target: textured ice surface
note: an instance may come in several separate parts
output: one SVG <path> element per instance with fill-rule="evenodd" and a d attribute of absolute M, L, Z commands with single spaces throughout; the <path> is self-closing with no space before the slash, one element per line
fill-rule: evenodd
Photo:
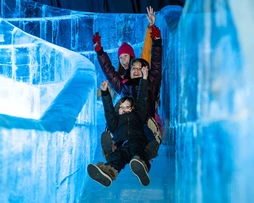
<path fill-rule="evenodd" d="M 0 25 L 2 33 L 0 48 L 0 85 L 0 136 L 0 150 L 1 156 L 0 163 L 1 167 L 0 180 L 1 190 L 0 194 L 2 202 L 72 202 L 79 197 L 83 190 L 87 179 L 85 170 L 87 165 L 93 158 L 97 144 L 96 131 L 96 77 L 94 65 L 87 59 L 79 54 L 70 51 L 36 38 L 23 32 L 2 19 Z"/>
<path fill-rule="evenodd" d="M 78 12 L 54 8 L 28 1 L 8 1 L 1 0 L 1 17 L 24 31 L 49 42 L 79 53 L 91 60 L 95 67 L 97 78 L 94 89 L 85 94 L 88 99 L 77 121 L 77 126 L 69 133 L 56 132 L 52 133 L 41 132 L 42 126 L 36 121 L 38 114 L 47 120 L 53 115 L 75 114 L 61 107 L 56 98 L 64 98 L 61 90 L 67 85 L 74 93 L 73 86 L 66 83 L 69 77 L 74 74 L 70 60 L 69 51 L 63 51 L 63 55 L 59 56 L 58 48 L 48 51 L 46 43 L 37 43 L 33 37 L 29 38 L 19 32 L 8 31 L 7 35 L 1 28 L 0 37 L 1 46 L 0 75 L 11 80 L 10 85 L 14 81 L 17 88 L 9 87 L 10 92 L 6 93 L 6 87 L 0 87 L 3 102 L 8 108 L 1 107 L 7 114 L 32 118 L 22 122 L 17 118 L 1 115 L 0 120 L 2 137 L 0 141 L 0 147 L 4 156 L 0 163 L 2 167 L 1 186 L 5 186 L 1 191 L 5 201 L 30 201 L 28 194 L 33 194 L 33 201 L 50 202 L 54 201 L 67 202 L 77 199 L 83 186 L 85 190 L 83 197 L 83 202 L 101 200 L 134 202 L 134 200 L 146 202 L 152 201 L 169 202 L 254 202 L 254 197 L 252 191 L 254 154 L 253 123 L 253 40 L 254 32 L 252 24 L 254 6 L 251 0 L 240 2 L 235 0 L 223 1 L 186 1 L 183 11 L 178 7 L 167 7 L 156 13 L 157 19 L 156 24 L 160 27 L 163 40 L 163 76 L 160 113 L 164 123 L 163 155 L 154 162 L 156 171 L 151 172 L 151 180 L 157 180 L 148 188 L 136 187 L 134 181 L 127 171 L 124 178 L 119 178 L 109 190 L 102 189 L 99 185 L 87 183 L 86 175 L 77 180 L 79 172 L 85 174 L 85 164 L 92 161 L 97 139 L 101 134 L 94 129 L 97 120 L 100 131 L 104 128 L 103 112 L 100 101 L 95 102 L 95 90 L 101 81 L 105 79 L 93 50 L 92 36 L 95 32 L 100 31 L 103 48 L 108 52 L 113 64 L 117 66 L 117 48 L 124 40 L 133 45 L 136 55 L 140 56 L 147 20 L 144 14 L 102 14 Z M 30 99 L 33 94 L 35 105 L 32 109 L 32 102 L 28 99 L 29 108 L 25 107 L 21 111 L 18 106 L 27 101 L 22 97 L 16 110 L 6 104 L 8 94 L 10 98 L 10 104 L 15 103 L 11 93 L 22 92 Z M 74 116 L 65 125 L 61 125 L 62 120 L 66 121 L 64 115 L 56 121 L 58 127 L 63 127 L 67 132 L 72 126 Z M 8 130 L 10 120 L 16 126 L 30 130 Z M 58 186 L 47 189 L 45 181 L 39 182 L 42 177 Z M 31 188 L 24 183 L 31 178 L 38 187 Z M 46 141 L 34 142 L 27 142 L 26 137 Z M 43 168 L 33 168 L 39 160 Z M 51 103 L 56 103 L 55 108 L 48 109 Z M 27 66 L 29 60 L 33 61 L 33 66 Z M 70 161 L 75 157 L 82 162 Z M 44 191 L 39 197 L 37 189 Z M 50 122 L 43 125 L 51 128 Z M 85 145 L 87 152 L 80 150 Z M 27 189 L 20 192 L 22 187 Z M 9 44 L 16 44 L 10 48 Z M 99 190 L 100 196 L 95 194 Z"/>

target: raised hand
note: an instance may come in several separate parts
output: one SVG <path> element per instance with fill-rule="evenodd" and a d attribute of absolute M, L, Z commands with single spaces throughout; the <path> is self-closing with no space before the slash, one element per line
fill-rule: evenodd
<path fill-rule="evenodd" d="M 100 87 L 102 91 L 106 91 L 108 87 L 108 81 L 106 80 L 102 82 Z"/>
<path fill-rule="evenodd" d="M 93 39 L 92 40 L 94 44 L 94 48 L 97 53 L 100 49 L 101 51 L 102 46 L 101 48 L 101 38 L 99 34 L 99 32 L 96 32 L 94 36 L 93 34 Z"/>
<path fill-rule="evenodd" d="M 147 79 L 148 77 L 148 67 L 147 66 L 143 66 L 142 69 L 142 71 L 143 79 Z"/>
<path fill-rule="evenodd" d="M 147 8 L 147 15 L 146 16 L 149 22 L 149 26 L 152 27 L 155 23 L 156 17 L 155 16 L 155 12 L 154 12 L 152 7 L 150 6 L 148 7 Z"/>

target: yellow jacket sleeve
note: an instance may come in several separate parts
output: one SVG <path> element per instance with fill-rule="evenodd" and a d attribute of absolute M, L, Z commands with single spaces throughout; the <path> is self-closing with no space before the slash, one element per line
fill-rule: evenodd
<path fill-rule="evenodd" d="M 151 64 L 151 55 L 152 43 L 152 39 L 150 35 L 151 35 L 152 29 L 147 27 L 145 36 L 144 41 L 144 45 L 142 51 L 141 57 L 139 58 L 145 59 L 149 64 L 150 66 Z"/>

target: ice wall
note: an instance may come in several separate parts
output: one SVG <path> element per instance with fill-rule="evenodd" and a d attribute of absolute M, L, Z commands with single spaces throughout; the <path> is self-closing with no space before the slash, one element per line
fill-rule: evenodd
<path fill-rule="evenodd" d="M 1 18 L 0 23 L 1 32 L 0 53 L 0 81 L 1 85 L 0 92 L 0 152 L 1 156 L 0 161 L 0 191 L 1 202 L 74 202 L 82 195 L 87 178 L 85 170 L 87 165 L 93 158 L 97 144 L 96 131 L 96 108 L 95 104 L 96 86 L 96 77 L 94 65 L 85 57 L 32 36 L 20 30 Z"/>
<path fill-rule="evenodd" d="M 177 76 L 171 87 L 171 91 L 175 96 L 171 94 L 170 111 L 172 137 L 176 154 L 175 191 L 187 195 L 175 196 L 176 202 L 252 202 L 254 198 L 252 188 L 253 175 L 252 170 L 254 161 L 253 154 L 253 147 L 254 140 L 252 135 L 253 123 L 253 58 L 250 53 L 254 53 L 252 49 L 253 39 L 253 31 L 251 27 L 254 7 L 252 1 L 246 1 L 242 6 L 240 2 L 231 0 L 232 1 L 187 1 L 181 17 L 176 39 L 178 43 L 177 64 L 173 74 Z"/>

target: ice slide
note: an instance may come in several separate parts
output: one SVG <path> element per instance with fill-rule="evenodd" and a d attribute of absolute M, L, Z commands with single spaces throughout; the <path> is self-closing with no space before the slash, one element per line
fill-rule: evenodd
<path fill-rule="evenodd" d="M 110 188 L 104 188 L 87 178 L 86 167 L 88 163 L 102 160 L 98 139 L 104 127 L 101 102 L 96 100 L 95 95 L 98 85 L 104 78 L 92 49 L 91 39 L 94 32 L 100 31 L 104 49 L 109 52 L 112 62 L 116 64 L 116 49 L 122 41 L 127 41 L 134 46 L 136 54 L 140 55 L 146 24 L 145 15 L 115 14 L 100 14 L 79 12 L 53 8 L 29 1 L 17 1 L 1 0 L 0 59 L 0 164 L 1 168 L 0 183 L 0 194 L 1 202 L 218 202 L 253 202 L 254 198 L 252 190 L 253 168 L 253 94 L 252 42 L 253 30 L 251 24 L 253 7 L 251 1 L 236 5 L 233 0 L 222 2 L 198 1 L 194 3 L 188 0 L 183 10 L 179 7 L 166 7 L 157 13 L 157 25 L 161 28 L 163 40 L 163 75 L 160 113 L 164 122 L 164 139 L 158 157 L 153 161 L 150 173 L 151 185 L 143 188 L 127 166 Z"/>

